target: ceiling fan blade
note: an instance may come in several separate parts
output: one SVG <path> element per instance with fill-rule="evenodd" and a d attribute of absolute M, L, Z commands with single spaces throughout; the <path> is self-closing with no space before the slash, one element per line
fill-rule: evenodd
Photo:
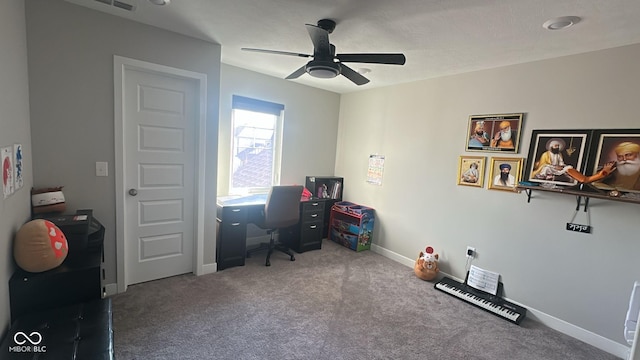
<path fill-rule="evenodd" d="M 355 53 L 356 54 L 339 54 L 335 57 L 342 62 L 374 63 L 381 64 L 404 65 L 406 60 L 404 54 L 399 53 L 395 54 L 375 53 L 363 53 L 359 54 Z"/>
<path fill-rule="evenodd" d="M 241 48 L 241 50 L 255 52 L 274 54 L 281 55 L 285 55 L 301 57 L 309 58 L 313 56 L 311 55 L 298 53 L 282 51 L 270 50 L 251 48 Z"/>
<path fill-rule="evenodd" d="M 295 79 L 299 77 L 305 73 L 306 71 L 306 65 L 304 65 L 285 78 L 286 79 Z"/>
<path fill-rule="evenodd" d="M 329 41 L 329 32 L 326 30 L 315 25 L 306 24 L 307 30 L 310 36 L 314 46 L 314 57 L 321 57 L 325 56 L 334 57 L 331 51 L 331 47 Z"/>
<path fill-rule="evenodd" d="M 360 74 L 349 67 L 343 64 L 340 64 L 342 71 L 341 69 L 341 74 L 346 77 L 351 81 L 358 85 L 363 85 L 369 82 L 369 80 Z"/>

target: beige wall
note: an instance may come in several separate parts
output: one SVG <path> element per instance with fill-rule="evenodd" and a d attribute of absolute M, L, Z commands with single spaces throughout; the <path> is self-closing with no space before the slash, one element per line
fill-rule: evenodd
<path fill-rule="evenodd" d="M 23 223 L 29 220 L 30 214 L 30 189 L 33 183 L 29 111 L 26 33 L 24 5 L 23 0 L 9 0 L 0 2 L 0 64 L 0 149 L 20 142 L 23 146 L 23 166 L 24 186 L 7 198 L 0 196 L 0 339 L 4 334 L 10 322 L 8 282 L 15 269 L 12 253 L 12 247 L 14 235 Z"/>
<path fill-rule="evenodd" d="M 93 208 L 95 217 L 106 227 L 105 240 L 106 283 L 116 283 L 115 182 L 113 55 L 121 56 L 200 73 L 207 74 L 207 153 L 215 154 L 217 150 L 220 61 L 221 46 L 74 5 L 61 0 L 27 0 L 26 6 L 30 83 L 31 118 L 34 161 L 34 183 L 36 187 L 63 186 L 68 209 Z M 215 155 L 206 157 L 205 219 L 215 219 L 216 175 L 217 159 Z M 205 221 L 205 249 L 213 255 L 215 246 L 215 222 Z M 108 177 L 95 177 L 95 164 L 98 160 L 109 162 Z M 214 263 L 213 257 L 203 259 L 205 264 Z"/>
<path fill-rule="evenodd" d="M 561 128 L 638 128 L 637 95 L 640 91 L 639 45 L 351 93 L 341 96 L 220 64 L 220 46 L 85 9 L 60 0 L 11 0 L 0 3 L 0 42 L 7 51 L 0 52 L 0 123 L 0 145 L 22 142 L 25 147 L 25 188 L 2 202 L 0 210 L 0 243 L 4 249 L 0 277 L 7 291 L 0 291 L 0 323 L 5 330 L 9 320 L 7 281 L 13 271 L 10 247 L 14 232 L 29 217 L 28 187 L 64 185 L 69 208 L 91 207 L 108 229 L 115 229 L 115 178 L 95 178 L 94 162 L 107 160 L 113 175 L 113 54 L 208 74 L 207 152 L 214 155 L 207 158 L 207 218 L 212 219 L 217 185 L 218 113 L 223 127 L 228 123 L 230 95 L 237 94 L 286 104 L 285 132 L 296 140 L 284 145 L 282 182 L 302 182 L 305 175 L 333 174 L 346 177 L 345 199 L 377 208 L 374 243 L 377 250 L 408 265 L 427 244 L 441 254 L 441 270 L 459 278 L 464 277 L 466 245 L 476 246 L 478 257 L 473 264 L 501 273 L 507 297 L 528 307 L 541 321 L 567 322 L 563 331 L 580 336 L 613 353 L 622 348 L 622 327 L 632 283 L 640 277 L 636 256 L 640 251 L 634 225 L 640 213 L 639 205 L 592 199 L 590 214 L 594 234 L 584 235 L 563 230 L 575 210 L 575 197 L 536 192 L 528 205 L 525 195 L 456 185 L 457 162 L 464 149 L 469 114 L 526 112 L 520 152 L 512 157 L 526 157 L 531 130 Z M 372 154 L 386 155 L 383 186 L 366 184 L 367 158 Z M 115 235 L 113 230 L 106 235 L 107 277 L 115 282 Z M 213 229 L 207 228 L 207 254 L 213 261 Z M 29 89 L 27 85 L 26 38 L 28 34 Z M 33 151 L 29 134 L 29 112 L 32 116 Z M 220 157 L 229 146 L 220 145 Z M 31 179 L 31 152 L 35 181 Z M 25 30 L 23 3 L 28 17 Z M 492 153 L 471 153 L 491 157 Z"/>
<path fill-rule="evenodd" d="M 220 134 L 218 170 L 219 175 L 218 194 L 227 194 L 229 183 L 231 139 L 231 103 L 232 95 L 240 95 L 285 105 L 284 120 L 281 179 L 281 184 L 304 184 L 306 175 L 333 175 L 337 137 L 340 96 L 334 93 L 301 85 L 294 82 L 260 74 L 222 63 L 220 111 Z"/>
<path fill-rule="evenodd" d="M 501 274 L 507 297 L 528 307 L 569 323 L 569 330 L 592 340 L 609 350 L 621 350 L 623 323 L 633 282 L 640 279 L 638 228 L 640 205 L 593 199 L 590 204 L 590 218 L 593 234 L 582 234 L 566 231 L 565 224 L 571 221 L 576 205 L 575 197 L 537 191 L 529 204 L 524 194 L 456 185 L 459 155 L 508 156 L 494 153 L 465 152 L 467 126 L 469 115 L 526 112 L 520 151 L 511 157 L 527 157 L 532 129 L 639 128 L 638 95 L 640 91 L 640 44 L 608 50 L 476 72 L 343 95 L 341 99 L 340 123 L 336 173 L 345 176 L 350 185 L 345 187 L 345 199 L 374 207 L 377 215 L 374 242 L 380 249 L 408 264 L 429 244 L 441 255 L 441 270 L 459 278 L 465 278 L 466 245 L 476 246 L 478 256 L 473 264 Z M 371 154 L 386 155 L 383 186 L 366 185 L 367 158 Z M 575 222 L 587 223 L 586 215 L 579 213 Z"/>

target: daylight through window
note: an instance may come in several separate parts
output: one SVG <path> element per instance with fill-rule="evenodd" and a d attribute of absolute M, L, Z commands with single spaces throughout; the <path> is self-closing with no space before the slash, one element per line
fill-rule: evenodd
<path fill-rule="evenodd" d="M 284 108 L 282 105 L 238 96 L 233 96 L 232 123 L 232 148 L 230 194 L 268 191 L 271 186 L 278 183 L 279 171 L 279 147 L 282 112 Z"/>

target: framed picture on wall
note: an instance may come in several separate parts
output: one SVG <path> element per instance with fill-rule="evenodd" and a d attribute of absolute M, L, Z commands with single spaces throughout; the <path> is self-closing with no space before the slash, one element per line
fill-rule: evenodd
<path fill-rule="evenodd" d="M 492 157 L 490 161 L 489 183 L 488 186 L 489 189 L 514 191 L 521 179 L 522 165 L 525 159 L 521 158 Z"/>
<path fill-rule="evenodd" d="M 460 156 L 458 166 L 458 185 L 462 185 L 479 187 L 483 187 L 485 168 L 485 157 L 477 156 Z"/>
<path fill-rule="evenodd" d="M 589 158 L 587 173 L 591 175 L 596 173 L 602 169 L 607 163 L 613 163 L 615 170 L 610 175 L 599 181 L 592 183 L 593 186 L 602 190 L 616 190 L 624 192 L 640 192 L 640 129 L 612 129 L 608 130 L 594 130 L 591 150 Z"/>
<path fill-rule="evenodd" d="M 573 186 L 578 182 L 566 174 L 567 169 L 572 167 L 579 172 L 584 173 L 592 132 L 592 130 L 533 130 L 532 135 L 527 162 L 523 176 L 526 181 L 537 182 L 549 187 L 562 186 Z"/>
<path fill-rule="evenodd" d="M 520 136 L 522 129 L 523 113 L 514 113 L 512 114 L 474 115 L 469 117 L 466 147 L 466 151 L 483 151 L 492 152 L 515 153 L 519 152 Z"/>

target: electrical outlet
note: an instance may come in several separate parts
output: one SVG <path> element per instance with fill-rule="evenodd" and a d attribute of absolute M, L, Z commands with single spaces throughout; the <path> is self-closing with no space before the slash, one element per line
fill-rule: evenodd
<path fill-rule="evenodd" d="M 466 256 L 469 258 L 475 258 L 476 254 L 476 251 L 474 247 L 468 246 L 467 245 L 466 252 Z"/>

